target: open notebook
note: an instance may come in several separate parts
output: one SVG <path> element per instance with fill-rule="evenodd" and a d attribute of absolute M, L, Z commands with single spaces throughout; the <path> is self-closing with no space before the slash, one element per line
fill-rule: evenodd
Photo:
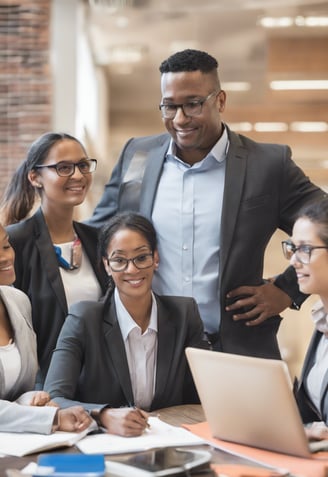
<path fill-rule="evenodd" d="M 224 440 L 296 456 L 308 457 L 312 454 L 292 390 L 292 385 L 287 366 L 285 362 L 278 360 L 250 357 L 192 348 L 186 348 L 186 354 L 207 420 L 213 436 Z"/>

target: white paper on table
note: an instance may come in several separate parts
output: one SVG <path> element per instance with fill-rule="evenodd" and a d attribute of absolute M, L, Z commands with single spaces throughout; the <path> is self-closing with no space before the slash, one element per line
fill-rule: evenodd
<path fill-rule="evenodd" d="M 184 428 L 173 426 L 163 422 L 157 417 L 149 417 L 148 421 L 151 427 L 146 429 L 142 435 L 137 437 L 123 437 L 105 433 L 88 436 L 81 440 L 76 445 L 80 451 L 87 454 L 116 454 L 134 452 L 160 447 L 179 446 L 202 445 L 205 441 Z"/>
<path fill-rule="evenodd" d="M 77 441 L 81 439 L 96 428 L 94 421 L 87 429 L 79 433 L 58 431 L 52 434 L 48 435 L 33 433 L 16 433 L 0 432 L 0 453 L 3 454 L 20 457 L 30 454 L 67 446 L 73 446 Z"/>

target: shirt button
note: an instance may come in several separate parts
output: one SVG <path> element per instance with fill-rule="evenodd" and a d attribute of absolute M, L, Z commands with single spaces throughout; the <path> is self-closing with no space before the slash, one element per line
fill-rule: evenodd
<path fill-rule="evenodd" d="M 189 282 L 190 281 L 190 277 L 188 276 L 186 276 L 185 279 L 186 282 Z"/>
<path fill-rule="evenodd" d="M 182 248 L 184 249 L 182 250 L 188 250 L 188 246 L 184 244 Z"/>

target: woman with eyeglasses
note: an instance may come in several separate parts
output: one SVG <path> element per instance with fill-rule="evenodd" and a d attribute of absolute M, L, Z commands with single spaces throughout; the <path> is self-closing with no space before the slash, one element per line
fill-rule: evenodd
<path fill-rule="evenodd" d="M 328 384 L 328 198 L 309 205 L 301 210 L 294 225 L 291 239 L 282 243 L 284 255 L 295 269 L 300 290 L 306 294 L 318 294 L 320 299 L 312 311 L 312 318 L 315 326 L 315 330 L 306 355 L 300 380 L 296 390 L 296 396 L 301 413 L 303 422 L 307 424 L 306 429 L 309 437 L 316 439 L 328 438 Z"/>
<path fill-rule="evenodd" d="M 59 333 L 71 304 L 77 301 L 88 299 L 97 300 L 105 292 L 106 273 L 103 267 L 99 268 L 96 264 L 97 232 L 96 228 L 74 221 L 73 216 L 77 206 L 84 201 L 91 184 L 97 161 L 89 158 L 83 145 L 74 137 L 68 134 L 50 132 L 41 136 L 31 145 L 26 158 L 14 174 L 9 184 L 2 201 L 2 220 L 6 227 L 10 241 L 16 253 L 15 265 L 16 275 L 15 286 L 25 292 L 31 300 L 33 324 L 37 337 L 38 356 L 40 368 L 38 379 L 38 388 L 42 386 Z M 31 217 L 30 214 L 38 199 L 41 205 Z"/>
<path fill-rule="evenodd" d="M 141 215 L 127 212 L 112 217 L 101 230 L 99 242 L 99 254 L 109 277 L 108 291 L 104 299 L 97 302 L 81 302 L 72 306 L 61 331 L 45 383 L 45 389 L 54 401 L 63 407 L 79 403 L 83 405 L 107 432 L 127 436 L 140 435 L 147 426 L 147 412 L 164 407 L 200 402 L 198 397 L 185 356 L 186 346 L 204 347 L 202 323 L 195 299 L 187 297 L 161 296 L 152 293 L 152 276 L 159 266 L 156 233 L 151 223 Z"/>

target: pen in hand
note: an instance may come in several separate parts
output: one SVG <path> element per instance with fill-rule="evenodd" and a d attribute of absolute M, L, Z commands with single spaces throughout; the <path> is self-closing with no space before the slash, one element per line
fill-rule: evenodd
<path fill-rule="evenodd" d="M 139 415 L 145 420 L 146 426 L 149 430 L 150 426 L 150 425 L 148 421 L 148 417 L 147 413 L 134 405 L 128 407 L 131 407 L 138 412 Z"/>

